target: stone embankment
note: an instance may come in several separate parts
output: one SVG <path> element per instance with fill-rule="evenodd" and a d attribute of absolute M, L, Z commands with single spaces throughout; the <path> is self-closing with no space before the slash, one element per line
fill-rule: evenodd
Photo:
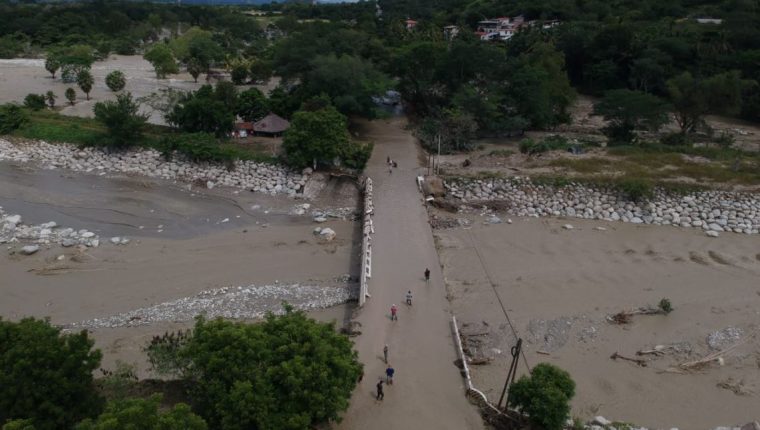
<path fill-rule="evenodd" d="M 760 229 L 760 194 L 719 191 L 701 191 L 684 194 L 671 193 L 657 188 L 652 198 L 642 202 L 631 201 L 615 190 L 575 183 L 564 186 L 543 185 L 532 182 L 529 178 L 514 177 L 482 180 L 464 179 L 448 180 L 445 185 L 448 196 L 470 204 L 483 202 L 504 201 L 504 211 L 512 215 L 534 217 L 553 216 L 612 221 L 619 221 L 639 224 L 668 225 L 699 228 L 711 236 L 717 236 L 721 232 L 731 232 L 756 235 Z"/>
<path fill-rule="evenodd" d="M 305 169 L 301 174 L 279 166 L 251 161 L 235 161 L 234 168 L 228 170 L 225 165 L 214 163 L 194 163 L 184 160 L 178 156 L 171 161 L 166 161 L 157 150 L 149 149 L 140 149 L 121 152 L 109 153 L 97 148 L 85 148 L 81 149 L 69 144 L 52 144 L 42 141 L 25 142 L 16 144 L 0 138 L 0 160 L 39 164 L 41 167 L 53 169 L 58 168 L 90 173 L 123 173 L 193 183 L 201 183 L 209 188 L 216 186 L 225 186 L 272 194 L 283 194 L 295 196 L 301 193 L 311 174 L 311 169 Z"/>
<path fill-rule="evenodd" d="M 39 245 L 59 244 L 65 247 L 80 245 L 91 247 L 97 247 L 100 243 L 100 239 L 95 233 L 85 230 L 75 230 L 71 228 L 62 228 L 54 221 L 47 222 L 39 225 L 30 225 L 24 224 L 21 215 L 10 215 L 5 213 L 0 206 L 0 244 L 15 244 L 20 242 L 26 244 L 33 244 L 25 246 L 21 249 L 22 254 L 29 255 L 39 251 Z M 112 243 L 119 244 L 126 244 L 130 241 L 126 238 L 112 238 Z M 113 239 L 119 239 L 116 243 Z"/>

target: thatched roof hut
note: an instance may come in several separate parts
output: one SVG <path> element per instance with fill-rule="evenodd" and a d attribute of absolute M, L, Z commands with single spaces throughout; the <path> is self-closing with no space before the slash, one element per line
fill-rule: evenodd
<path fill-rule="evenodd" d="M 290 124 L 287 120 L 273 113 L 271 113 L 253 124 L 253 129 L 256 134 L 274 136 L 278 136 L 280 135 L 289 128 Z"/>

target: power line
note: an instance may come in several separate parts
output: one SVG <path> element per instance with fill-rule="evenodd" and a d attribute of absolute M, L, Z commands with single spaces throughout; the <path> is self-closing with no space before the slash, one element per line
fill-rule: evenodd
<path fill-rule="evenodd" d="M 496 288 L 496 285 L 493 280 L 479 251 L 479 250 L 475 244 L 471 231 L 467 231 L 473 249 L 474 249 L 486 276 L 496 296 L 500 306 L 515 338 L 519 340 L 519 336 L 510 318 L 501 298 Z M 521 350 L 521 354 L 525 365 L 529 373 L 531 373 L 531 367 L 528 362 L 523 348 Z"/>

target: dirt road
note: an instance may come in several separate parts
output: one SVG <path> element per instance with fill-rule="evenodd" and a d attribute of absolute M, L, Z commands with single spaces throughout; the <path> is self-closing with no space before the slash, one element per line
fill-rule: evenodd
<path fill-rule="evenodd" d="M 405 121 L 401 118 L 367 123 L 364 137 L 375 142 L 375 148 L 366 172 L 375 182 L 375 207 L 373 247 L 373 275 L 370 284 L 371 297 L 358 315 L 362 333 L 356 340 L 356 347 L 365 366 L 365 376 L 354 393 L 349 409 L 338 429 L 483 429 L 482 421 L 477 411 L 465 398 L 463 381 L 455 365 L 456 355 L 451 334 L 449 308 L 432 234 L 414 178 L 423 170 L 418 164 L 418 150 L 414 138 L 404 129 Z M 383 401 L 375 401 L 375 386 L 386 370 L 382 352 L 384 343 L 389 345 L 389 362 L 396 370 L 394 385 L 384 387 L 385 397 Z M 399 307 L 399 321 L 390 321 L 390 308 L 393 303 Z M 399 167 L 390 174 L 385 160 L 388 156 L 397 161 Z M 413 304 L 410 308 L 404 303 L 407 290 L 414 294 Z M 431 271 L 431 282 L 427 286 L 422 275 L 427 266 Z"/>

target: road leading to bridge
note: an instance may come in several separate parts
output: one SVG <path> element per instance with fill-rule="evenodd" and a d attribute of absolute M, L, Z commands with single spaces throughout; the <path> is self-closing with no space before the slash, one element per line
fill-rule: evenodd
<path fill-rule="evenodd" d="M 365 172 L 374 180 L 374 224 L 372 274 L 370 285 L 371 297 L 358 313 L 362 334 L 355 340 L 360 359 L 365 365 L 365 376 L 353 394 L 350 408 L 339 425 L 339 429 L 385 430 L 482 429 L 483 425 L 477 409 L 469 403 L 464 394 L 464 383 L 454 363 L 457 357 L 451 333 L 449 307 L 428 218 L 415 182 L 416 176 L 425 170 L 419 164 L 418 148 L 414 138 L 404 127 L 407 122 L 402 118 L 369 122 L 365 137 L 375 142 L 375 147 Z M 384 387 L 386 398 L 382 401 L 375 400 L 375 385 L 384 374 L 386 367 L 382 359 L 383 344 L 389 344 L 389 363 L 397 370 L 393 385 Z M 399 307 L 398 321 L 390 321 L 390 308 L 393 303 Z M 397 160 L 398 168 L 389 173 L 386 158 Z M 407 290 L 414 294 L 413 306 L 409 307 L 404 303 Z M 422 275 L 427 266 L 431 271 L 431 282 L 427 286 Z"/>

